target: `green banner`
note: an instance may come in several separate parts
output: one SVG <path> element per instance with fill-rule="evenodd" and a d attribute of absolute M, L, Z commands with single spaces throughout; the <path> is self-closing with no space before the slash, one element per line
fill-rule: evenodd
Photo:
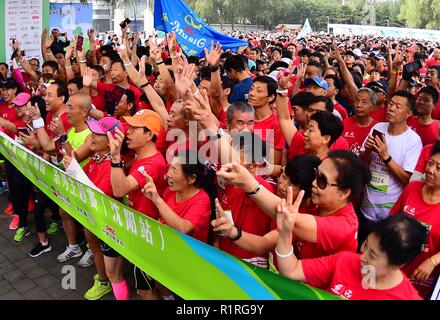
<path fill-rule="evenodd" d="M 230 299 L 251 299 L 262 300 L 285 299 L 315 299 L 326 300 L 339 298 L 326 292 L 286 278 L 272 272 L 247 263 L 228 254 L 168 227 L 134 210 L 115 200 L 100 193 L 71 177 L 59 169 L 28 150 L 4 134 L 0 132 L 0 152 L 33 183 L 80 223 L 130 261 L 167 287 L 185 299 L 217 300 Z"/>

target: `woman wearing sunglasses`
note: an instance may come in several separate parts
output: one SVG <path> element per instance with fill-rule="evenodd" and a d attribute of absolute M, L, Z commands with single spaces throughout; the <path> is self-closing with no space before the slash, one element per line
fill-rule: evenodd
<path fill-rule="evenodd" d="M 412 262 L 405 266 L 402 270 L 410 279 L 422 297 L 427 297 L 429 294 L 434 281 L 440 272 L 440 218 L 439 214 L 440 210 L 440 144 L 436 144 L 431 152 L 431 156 L 426 166 L 423 181 L 414 181 L 408 184 L 390 212 L 390 215 L 394 215 L 401 211 L 413 216 L 424 224 L 429 231 L 427 242 L 424 244 L 423 249 Z"/>
<path fill-rule="evenodd" d="M 347 150 L 336 150 L 329 153 L 328 157 L 322 161 L 316 171 L 311 190 L 311 201 L 316 207 L 315 214 L 301 213 L 297 218 L 293 230 L 298 257 L 303 258 L 316 258 L 343 251 L 356 251 L 357 241 L 358 221 L 352 203 L 358 199 L 363 189 L 370 179 L 372 175 L 357 156 Z M 250 175 L 239 165 L 234 164 L 223 167 L 218 174 L 228 182 L 238 186 L 248 193 L 252 193 L 251 197 L 273 220 L 276 216 L 277 204 L 282 200 L 260 185 L 255 178 Z M 231 237 L 235 236 L 236 231 L 233 230 Z"/>
<path fill-rule="evenodd" d="M 300 281 L 347 299 L 356 300 L 420 300 L 421 298 L 408 279 L 400 269 L 412 260 L 421 250 L 423 244 L 426 240 L 426 228 L 415 219 L 404 214 L 389 217 L 375 224 L 372 231 L 363 244 L 361 250 L 362 254 L 346 251 L 314 259 L 299 259 L 294 252 L 292 244 L 292 235 L 301 216 L 299 209 L 304 193 L 302 190 L 294 203 L 291 188 L 289 188 L 287 199 L 280 202 L 277 207 L 277 227 L 279 235 L 275 252 L 277 256 L 280 273 L 289 278 Z"/>
<path fill-rule="evenodd" d="M 316 207 L 311 201 L 312 183 L 315 178 L 315 171 L 321 162 L 319 158 L 310 154 L 304 154 L 294 158 L 287 163 L 281 175 L 278 180 L 277 189 L 277 195 L 281 198 L 286 198 L 288 186 L 292 188 L 295 199 L 301 189 L 305 191 L 305 195 L 301 205 L 301 212 L 313 212 Z M 265 254 L 273 250 L 276 245 L 278 234 L 273 220 L 272 227 L 274 229 L 262 236 L 241 230 L 242 236 L 234 242 L 239 247 L 257 254 Z M 220 204 L 216 202 L 217 219 L 213 220 L 211 223 L 214 232 L 218 232 L 221 236 L 233 239 L 237 237 L 239 227 L 234 225 L 226 215 Z"/>

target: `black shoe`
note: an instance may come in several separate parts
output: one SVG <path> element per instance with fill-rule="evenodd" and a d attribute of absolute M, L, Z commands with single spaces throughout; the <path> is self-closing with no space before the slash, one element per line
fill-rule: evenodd
<path fill-rule="evenodd" d="M 42 245 L 41 242 L 38 242 L 34 248 L 29 252 L 30 257 L 37 257 L 44 253 L 49 252 L 52 250 L 51 246 L 48 244 L 45 246 Z"/>

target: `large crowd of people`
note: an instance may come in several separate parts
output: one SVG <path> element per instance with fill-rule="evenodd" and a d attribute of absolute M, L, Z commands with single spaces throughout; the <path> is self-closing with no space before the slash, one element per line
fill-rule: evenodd
<path fill-rule="evenodd" d="M 367 36 L 338 36 L 321 33 L 298 38 L 295 33 L 233 33 L 250 44 L 235 51 L 223 51 L 220 44 L 212 43 L 201 58 L 185 56 L 174 33 L 160 40 L 153 36 L 144 41 L 122 29 L 122 36 L 99 37 L 89 29 L 90 48 L 87 53 L 76 38 L 66 41 L 55 28 L 50 34 L 45 30 L 41 37 L 42 66 L 38 59 L 23 58 L 20 38 L 13 42 L 14 58 L 0 64 L 0 127 L 5 134 L 74 177 L 86 176 L 104 194 L 159 222 L 246 261 L 349 299 L 428 299 L 440 272 L 440 128 L 440 46 L 434 42 Z M 78 266 L 96 268 L 91 288 L 83 294 L 86 299 L 96 300 L 112 292 L 117 300 L 129 300 L 129 286 L 124 276 L 125 264 L 132 265 L 137 293 L 144 299 L 175 299 L 176 294 L 131 263 L 60 208 L 8 161 L 4 160 L 9 204 L 4 213 L 11 216 L 10 230 L 15 230 L 14 240 L 19 242 L 30 236 L 29 213 L 33 211 L 37 242 L 29 254 L 33 259 L 51 250 L 50 236 L 62 231 L 66 237 L 66 249 L 57 256 L 60 263 L 81 257 Z"/>

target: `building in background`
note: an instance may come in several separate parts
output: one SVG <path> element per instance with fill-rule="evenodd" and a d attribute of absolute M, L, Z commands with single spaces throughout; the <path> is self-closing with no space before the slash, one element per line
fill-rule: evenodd
<path fill-rule="evenodd" d="M 89 4 L 93 5 L 93 27 L 97 33 L 102 32 L 113 31 L 117 34 L 122 33 L 118 24 L 128 18 L 134 22 L 129 27 L 131 32 L 136 31 L 134 24 L 135 19 L 137 21 L 137 32 L 146 32 L 147 34 L 151 34 L 153 30 L 153 11 L 152 9 L 153 1 L 147 0 L 133 0 L 128 4 L 122 1 L 117 1 L 115 6 L 110 6 L 107 2 L 99 0 L 89 0 Z M 51 0 L 51 3 L 64 3 L 68 4 L 81 3 L 80 0 Z"/>

